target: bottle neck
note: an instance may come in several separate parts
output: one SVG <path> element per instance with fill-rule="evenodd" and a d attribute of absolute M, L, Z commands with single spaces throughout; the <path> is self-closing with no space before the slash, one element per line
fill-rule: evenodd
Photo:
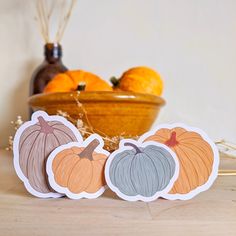
<path fill-rule="evenodd" d="M 45 43 L 44 49 L 44 53 L 45 59 L 48 63 L 52 64 L 57 63 L 61 63 L 62 53 L 62 48 L 60 44 L 52 43 L 47 43 L 46 45 Z"/>

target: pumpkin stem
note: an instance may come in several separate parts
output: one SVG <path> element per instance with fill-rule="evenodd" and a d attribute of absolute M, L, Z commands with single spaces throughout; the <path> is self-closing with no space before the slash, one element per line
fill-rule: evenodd
<path fill-rule="evenodd" d="M 117 87 L 119 84 L 119 79 L 117 79 L 117 78 L 113 76 L 113 77 L 110 78 L 110 80 L 114 87 Z"/>
<path fill-rule="evenodd" d="M 92 155 L 94 151 L 99 144 L 100 143 L 98 139 L 94 139 L 91 143 L 89 143 L 87 147 L 79 154 L 80 158 L 86 158 L 92 161 L 93 160 L 93 156 Z"/>
<path fill-rule="evenodd" d="M 136 154 L 141 153 L 143 152 L 135 145 L 135 144 L 127 142 L 128 143 L 124 143 L 124 146 L 129 146 L 133 147 L 136 151 Z"/>
<path fill-rule="evenodd" d="M 86 83 L 84 82 L 80 82 L 77 87 L 77 91 L 84 91 L 86 87 Z"/>
<path fill-rule="evenodd" d="M 39 123 L 41 127 L 41 132 L 44 132 L 46 134 L 52 133 L 53 132 L 53 128 L 48 124 L 42 116 L 39 116 L 38 119 Z"/>
<path fill-rule="evenodd" d="M 178 144 L 178 141 L 176 139 L 176 133 L 174 130 L 171 134 L 170 139 L 165 142 L 166 145 L 170 147 L 172 147 Z"/>

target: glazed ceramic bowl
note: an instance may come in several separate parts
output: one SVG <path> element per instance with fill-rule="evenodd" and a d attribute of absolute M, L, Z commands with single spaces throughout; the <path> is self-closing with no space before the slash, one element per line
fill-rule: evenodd
<path fill-rule="evenodd" d="M 126 92 L 89 92 L 86 91 L 82 92 L 78 92 L 54 93 L 34 95 L 29 98 L 29 104 L 34 111 L 39 110 L 45 110 L 49 115 L 57 114 L 59 110 L 68 113 L 73 120 L 82 119 L 86 126 L 90 126 L 94 132 L 110 137 L 110 138 L 118 136 L 127 137 L 134 137 L 139 136 L 149 130 L 159 114 L 160 109 L 165 103 L 163 98 L 154 95 Z M 79 100 L 79 104 L 75 102 Z"/>

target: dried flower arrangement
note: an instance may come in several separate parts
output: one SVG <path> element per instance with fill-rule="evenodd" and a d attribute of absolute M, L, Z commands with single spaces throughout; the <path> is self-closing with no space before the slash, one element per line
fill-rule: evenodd
<path fill-rule="evenodd" d="M 113 151 L 113 150 L 117 149 L 119 142 L 125 137 L 122 135 L 113 137 L 109 137 L 105 134 L 98 130 L 95 130 L 92 126 L 88 118 L 86 109 L 84 108 L 83 104 L 79 101 L 78 97 L 80 93 L 78 90 L 77 94 L 78 96 L 71 95 L 74 99 L 77 105 L 78 109 L 79 116 L 80 118 L 76 120 L 69 115 L 68 113 L 61 110 L 57 110 L 57 115 L 63 116 L 63 117 L 67 119 L 71 122 L 76 125 L 77 128 L 80 132 L 84 139 L 85 138 L 94 133 L 98 133 L 103 139 L 105 144 L 105 148 L 109 151 Z M 215 143 L 218 147 L 219 151 L 224 154 L 229 154 L 235 155 L 236 149 L 236 144 L 234 144 L 224 140 L 219 140 L 221 141 L 216 141 Z M 14 125 L 14 129 L 17 130 L 23 123 L 21 116 L 17 116 L 17 120 L 15 121 L 11 121 L 11 125 L 12 123 Z M 9 144 L 6 150 L 12 150 L 13 138 L 13 136 L 9 136 Z M 137 137 L 131 137 L 134 139 L 138 139 L 138 135 Z"/>
<path fill-rule="evenodd" d="M 79 101 L 78 97 L 80 93 L 80 91 L 78 91 L 77 94 L 78 96 L 73 95 L 75 94 L 71 94 L 77 105 L 78 109 L 78 113 L 80 118 L 76 120 L 73 118 L 66 112 L 59 110 L 57 111 L 57 115 L 60 115 L 64 117 L 70 121 L 74 124 L 75 124 L 77 128 L 80 132 L 83 137 L 86 138 L 90 135 L 94 133 L 98 133 L 103 139 L 105 144 L 105 148 L 109 151 L 111 151 L 115 150 L 118 146 L 119 143 L 124 137 L 122 133 L 120 136 L 109 137 L 101 131 L 93 128 L 88 118 L 86 109 L 84 108 L 83 104 Z M 138 139 L 138 135 L 137 137 L 131 137 L 134 139 Z"/>
<path fill-rule="evenodd" d="M 91 134 L 98 133 L 103 139 L 105 144 L 105 148 L 109 151 L 111 151 L 115 150 L 118 146 L 119 142 L 124 138 L 122 135 L 118 136 L 110 137 L 103 133 L 99 130 L 95 130 L 92 126 L 88 118 L 86 109 L 84 108 L 83 104 L 79 101 L 78 97 L 73 94 L 71 94 L 77 105 L 78 109 L 79 119 L 76 120 L 69 115 L 68 113 L 61 110 L 57 110 L 57 115 L 63 116 L 65 118 L 71 122 L 76 125 L 77 128 L 80 132 L 84 139 L 91 135 Z M 20 125 L 24 123 L 21 118 L 21 116 L 17 116 L 17 120 L 15 122 L 11 120 L 11 124 L 15 125 L 13 126 L 16 131 L 20 126 Z M 12 134 L 9 138 L 8 146 L 5 150 L 12 150 L 13 141 L 13 137 Z M 131 137 L 134 139 L 138 139 L 138 135 L 137 137 Z M 77 95 L 81 94 L 78 90 Z"/>
<path fill-rule="evenodd" d="M 36 15 L 35 20 L 37 21 L 40 31 L 45 43 L 51 43 L 49 42 L 59 43 L 62 38 L 74 7 L 77 0 L 34 0 L 36 11 Z M 110 138 L 98 130 L 94 130 L 87 116 L 87 113 L 83 106 L 79 101 L 78 98 L 75 98 L 75 101 L 80 111 L 78 112 L 80 119 L 75 120 L 71 117 L 66 112 L 58 110 L 57 114 L 62 116 L 66 118 L 74 124 L 76 124 L 78 129 L 85 138 L 94 133 L 99 133 L 104 140 L 106 149 L 109 150 L 115 150 L 120 140 L 123 138 L 122 135 L 118 137 L 114 137 Z M 9 136 L 9 144 L 6 150 L 12 150 L 13 136 Z M 53 33 L 53 29 L 57 30 Z M 83 122 L 82 118 L 84 118 L 85 122 Z"/>
<path fill-rule="evenodd" d="M 16 121 L 11 121 L 11 124 L 14 125 L 14 129 L 15 131 L 24 123 L 21 116 L 18 115 Z M 7 152 L 8 151 L 11 151 L 13 148 L 13 137 L 11 134 L 8 139 L 8 147 L 6 147 Z"/>
<path fill-rule="evenodd" d="M 39 28 L 42 36 L 46 44 L 47 43 L 52 42 L 56 43 L 60 42 L 62 38 L 74 7 L 76 2 L 76 0 L 37 0 L 35 1 L 36 9 L 36 15 L 35 19 L 38 23 Z M 53 31 L 53 25 L 56 25 L 56 32 L 54 33 L 54 37 L 52 37 Z"/>
<path fill-rule="evenodd" d="M 117 149 L 119 144 L 120 140 L 124 138 L 123 136 L 118 136 L 110 138 L 104 134 L 99 133 L 100 132 L 98 131 L 100 130 L 94 130 L 89 121 L 86 110 L 85 109 L 81 102 L 79 102 L 78 98 L 74 97 L 75 101 L 77 104 L 78 108 L 81 108 L 83 112 L 79 114 L 80 119 L 75 120 L 66 112 L 59 110 L 58 109 L 57 115 L 58 115 L 62 116 L 70 121 L 75 124 L 77 128 L 80 132 L 84 139 L 88 137 L 90 135 L 94 133 L 98 133 L 101 134 L 100 135 L 103 139 L 105 144 L 105 148 L 109 151 L 113 151 Z M 233 157 L 234 156 L 236 149 L 236 144 L 230 143 L 224 140 L 219 140 L 221 141 L 216 141 L 215 143 L 218 147 L 220 153 L 228 155 L 226 154 L 230 153 Z M 17 117 L 16 121 L 11 121 L 11 124 L 14 125 L 14 129 L 15 131 L 24 123 L 22 120 L 21 116 L 17 116 Z M 236 175 L 236 174 L 235 170 L 219 170 L 219 175 Z M 13 135 L 9 136 L 7 151 L 12 151 L 13 149 Z M 131 137 L 134 139 L 138 139 L 138 137 Z M 81 119 L 85 119 L 87 124 Z"/>

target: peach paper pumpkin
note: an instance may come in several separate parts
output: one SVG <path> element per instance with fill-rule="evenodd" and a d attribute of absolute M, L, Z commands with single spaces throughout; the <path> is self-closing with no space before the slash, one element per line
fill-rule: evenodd
<path fill-rule="evenodd" d="M 71 198 L 80 198 L 80 194 L 85 193 L 93 195 L 98 192 L 102 193 L 101 189 L 105 190 L 104 187 L 106 185 L 104 173 L 104 168 L 106 160 L 108 156 L 108 152 L 104 150 L 104 152 L 94 151 L 99 145 L 100 141 L 95 138 L 85 147 L 81 147 L 71 144 L 69 148 L 64 148 L 60 151 L 52 158 L 49 170 L 53 173 L 53 184 L 51 184 L 52 187 L 56 186 L 55 190 L 64 193 L 69 197 L 72 196 Z"/>
<path fill-rule="evenodd" d="M 200 186 L 202 186 L 207 183 L 212 173 L 214 164 L 214 152 L 212 146 L 197 132 L 191 131 L 181 127 L 177 127 L 173 128 L 162 128 L 156 131 L 155 134 L 145 139 L 159 142 L 164 144 L 171 148 L 176 154 L 178 158 L 180 163 L 180 171 L 179 176 L 169 194 L 188 194 L 190 193 Z"/>

